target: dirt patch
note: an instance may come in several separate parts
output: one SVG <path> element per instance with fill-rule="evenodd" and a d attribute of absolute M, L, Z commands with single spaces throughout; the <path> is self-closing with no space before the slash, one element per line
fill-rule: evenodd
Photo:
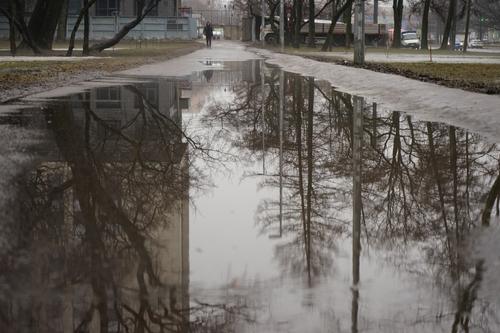
<path fill-rule="evenodd" d="M 17 98 L 31 94 L 49 90 L 73 83 L 93 79 L 119 71 L 166 60 L 188 54 L 203 47 L 203 44 L 196 42 L 173 42 L 163 47 L 153 48 L 140 48 L 104 51 L 99 58 L 91 58 L 83 60 L 73 61 L 30 61 L 0 62 L 0 103 L 4 103 Z"/>
<path fill-rule="evenodd" d="M 367 63 L 362 66 L 354 65 L 351 61 L 329 57 L 313 56 L 303 56 L 317 61 L 335 63 L 335 64 L 362 68 L 378 72 L 400 75 L 409 78 L 441 85 L 452 88 L 458 88 L 469 91 L 487 94 L 500 94 L 500 83 L 497 78 L 500 77 L 500 64 L 471 64 L 449 63 Z"/>

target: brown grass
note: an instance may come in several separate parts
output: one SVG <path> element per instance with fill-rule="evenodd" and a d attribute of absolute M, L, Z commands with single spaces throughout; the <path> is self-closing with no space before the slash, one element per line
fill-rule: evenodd
<path fill-rule="evenodd" d="M 145 64 L 161 61 L 184 55 L 200 48 L 203 44 L 196 42 L 189 42 L 175 41 L 177 42 L 141 44 L 139 49 L 139 44 L 127 45 L 131 48 L 117 48 L 114 50 L 107 50 L 103 52 L 97 57 L 74 61 L 26 61 L 0 62 L 0 91 L 8 92 L 8 90 L 19 89 L 29 90 L 30 86 L 37 86 L 50 84 L 61 82 L 61 86 L 65 82 L 76 78 L 83 73 L 90 74 L 109 73 L 139 66 Z M 55 51 L 52 55 L 63 55 L 63 51 Z M 127 44 L 122 44 L 117 47 L 123 47 Z M 75 55 L 81 52 L 76 51 Z"/>

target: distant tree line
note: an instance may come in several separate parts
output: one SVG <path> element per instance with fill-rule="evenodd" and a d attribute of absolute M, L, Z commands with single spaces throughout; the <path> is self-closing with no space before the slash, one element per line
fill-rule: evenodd
<path fill-rule="evenodd" d="M 456 38 L 458 21 L 465 19 L 465 33 L 469 32 L 469 24 L 479 29 L 480 38 L 482 38 L 482 32 L 488 28 L 497 28 L 500 23 L 500 1 L 496 0 L 409 0 L 406 4 L 409 14 L 419 14 L 421 18 L 421 44 L 423 49 L 429 46 L 428 34 L 429 28 L 429 14 L 434 12 L 443 24 L 441 49 L 453 48 Z M 332 21 L 325 44 L 321 47 L 323 51 L 330 49 L 333 43 L 333 34 L 335 25 L 341 20 L 346 26 L 345 46 L 350 47 L 352 40 L 352 24 L 351 20 L 354 0 L 291 0 L 285 2 L 286 13 L 285 36 L 285 42 L 297 48 L 302 40 L 300 29 L 309 23 L 309 35 L 306 42 L 309 47 L 315 47 L 314 42 L 315 28 L 313 23 L 315 18 L 328 18 Z M 401 33 L 405 2 L 401 0 L 393 0 L 392 4 L 394 21 L 394 33 L 391 47 L 401 48 Z M 261 17 L 261 0 L 233 0 L 233 5 L 242 10 L 247 11 L 250 16 Z M 280 0 L 265 0 L 267 11 L 264 15 L 270 17 L 279 15 Z M 271 20 L 272 26 L 278 36 L 279 22 Z M 374 0 L 374 13 L 378 7 L 378 0 Z M 375 14 L 373 24 L 378 22 Z"/>

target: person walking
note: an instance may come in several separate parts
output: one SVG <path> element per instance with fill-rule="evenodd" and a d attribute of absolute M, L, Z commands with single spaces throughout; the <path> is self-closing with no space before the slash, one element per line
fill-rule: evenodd
<path fill-rule="evenodd" d="M 206 38 L 206 44 L 208 48 L 211 48 L 211 44 L 213 35 L 213 28 L 210 23 L 211 22 L 207 22 L 204 28 L 203 32 Z"/>

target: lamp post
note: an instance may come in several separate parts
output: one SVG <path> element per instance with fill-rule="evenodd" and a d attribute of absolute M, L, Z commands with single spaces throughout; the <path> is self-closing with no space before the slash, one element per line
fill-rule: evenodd
<path fill-rule="evenodd" d="M 285 22 L 284 7 L 284 0 L 280 0 L 280 32 L 279 30 L 280 36 L 280 41 L 281 51 L 285 50 L 284 49 L 284 26 Z"/>
<path fill-rule="evenodd" d="M 359 65 L 363 65 L 365 61 L 365 49 L 364 16 L 364 0 L 355 0 L 355 11 L 354 18 L 355 22 L 354 29 L 354 64 Z"/>

